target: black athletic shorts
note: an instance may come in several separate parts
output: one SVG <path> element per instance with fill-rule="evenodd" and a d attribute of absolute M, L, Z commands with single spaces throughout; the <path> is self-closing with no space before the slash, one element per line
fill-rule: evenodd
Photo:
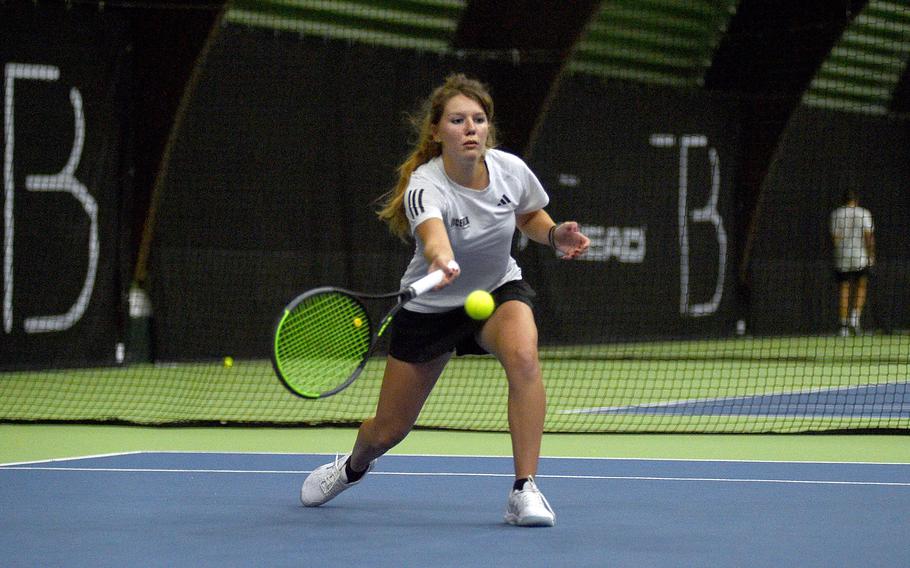
<path fill-rule="evenodd" d="M 458 355 L 483 354 L 488 353 L 477 343 L 476 335 L 483 327 L 484 321 L 477 321 L 470 318 L 461 306 L 445 312 L 437 313 L 421 313 L 410 311 L 403 307 L 393 319 L 389 329 L 390 339 L 389 354 L 402 361 L 414 363 L 426 362 L 453 351 Z M 533 309 L 533 299 L 537 294 L 523 279 L 508 282 L 491 292 L 497 307 L 506 301 L 515 300 L 523 302 Z"/>
<path fill-rule="evenodd" d="M 837 282 L 841 283 L 844 282 L 856 283 L 861 277 L 867 277 L 869 273 L 869 268 L 867 267 L 859 270 L 843 272 L 839 271 L 835 271 L 835 275 Z"/>

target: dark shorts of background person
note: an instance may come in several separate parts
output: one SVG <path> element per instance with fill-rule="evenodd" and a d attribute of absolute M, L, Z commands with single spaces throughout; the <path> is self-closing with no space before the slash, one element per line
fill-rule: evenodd
<path fill-rule="evenodd" d="M 476 321 L 467 316 L 463 308 L 457 308 L 441 313 L 421 313 L 409 311 L 405 306 L 393 319 L 389 329 L 390 339 L 389 354 L 399 360 L 412 363 L 420 363 L 429 361 L 454 350 L 457 356 L 488 353 L 476 342 L 476 335 L 484 325 L 485 321 Z M 505 283 L 491 293 L 497 307 L 510 300 L 521 301 L 533 309 L 533 298 L 537 295 L 528 283 L 523 280 L 516 280 Z"/>
<path fill-rule="evenodd" d="M 855 283 L 864 277 L 868 277 L 869 273 L 869 268 L 867 267 L 859 270 L 842 272 L 843 271 L 835 271 L 835 277 L 837 282 L 840 283 L 848 282 Z"/>

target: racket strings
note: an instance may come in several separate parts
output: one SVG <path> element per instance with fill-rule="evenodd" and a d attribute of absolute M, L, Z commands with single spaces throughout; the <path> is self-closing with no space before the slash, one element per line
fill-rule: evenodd
<path fill-rule="evenodd" d="M 342 293 L 330 292 L 315 295 L 303 301 L 285 315 L 276 338 L 276 360 L 285 379 L 295 390 L 303 393 L 310 392 L 315 396 L 331 388 L 355 371 L 370 346 L 371 326 L 368 315 L 361 304 L 355 299 Z"/>

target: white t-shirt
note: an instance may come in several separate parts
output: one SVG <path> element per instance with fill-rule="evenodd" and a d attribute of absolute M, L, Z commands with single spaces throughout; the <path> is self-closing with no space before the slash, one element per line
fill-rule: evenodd
<path fill-rule="evenodd" d="M 873 222 L 871 214 L 867 209 L 857 206 L 842 206 L 832 212 L 830 220 L 831 231 L 836 243 L 834 254 L 836 269 L 841 272 L 848 272 L 861 270 L 869 265 L 869 257 L 864 238 L 866 232 L 873 233 Z"/>
<path fill-rule="evenodd" d="M 489 175 L 489 185 L 481 190 L 467 188 L 452 181 L 445 173 L 442 158 L 438 157 L 418 167 L 413 173 L 405 192 L 403 203 L 413 236 L 416 227 L 428 219 L 439 217 L 443 222 L 462 274 L 442 290 L 431 291 L 409 302 L 406 309 L 426 313 L 441 312 L 462 306 L 467 295 L 476 288 L 491 291 L 507 282 L 521 278 L 521 271 L 511 254 L 512 239 L 516 228 L 516 215 L 543 209 L 549 203 L 549 198 L 536 176 L 520 157 L 490 148 L 484 156 Z M 427 274 L 429 266 L 423 255 L 424 244 L 417 238 L 415 253 L 401 281 L 403 287 Z"/>

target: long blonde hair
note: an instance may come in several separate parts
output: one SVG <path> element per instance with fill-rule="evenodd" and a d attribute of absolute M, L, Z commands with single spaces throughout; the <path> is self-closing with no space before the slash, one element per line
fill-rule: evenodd
<path fill-rule="evenodd" d="M 445 106 L 449 100 L 458 95 L 463 95 L 476 101 L 485 112 L 489 125 L 489 131 L 485 148 L 493 148 L 496 144 L 495 128 L 493 120 L 493 102 L 486 86 L 480 82 L 459 73 L 449 75 L 443 84 L 436 88 L 424 103 L 420 115 L 411 117 L 411 122 L 417 133 L 417 141 L 408 158 L 397 167 L 398 180 L 394 188 L 379 200 L 385 199 L 381 208 L 377 213 L 378 217 L 388 224 L 390 231 L 406 242 L 409 235 L 409 224 L 403 205 L 404 194 L 414 170 L 441 154 L 441 144 L 433 140 L 433 128 L 440 122 Z"/>

